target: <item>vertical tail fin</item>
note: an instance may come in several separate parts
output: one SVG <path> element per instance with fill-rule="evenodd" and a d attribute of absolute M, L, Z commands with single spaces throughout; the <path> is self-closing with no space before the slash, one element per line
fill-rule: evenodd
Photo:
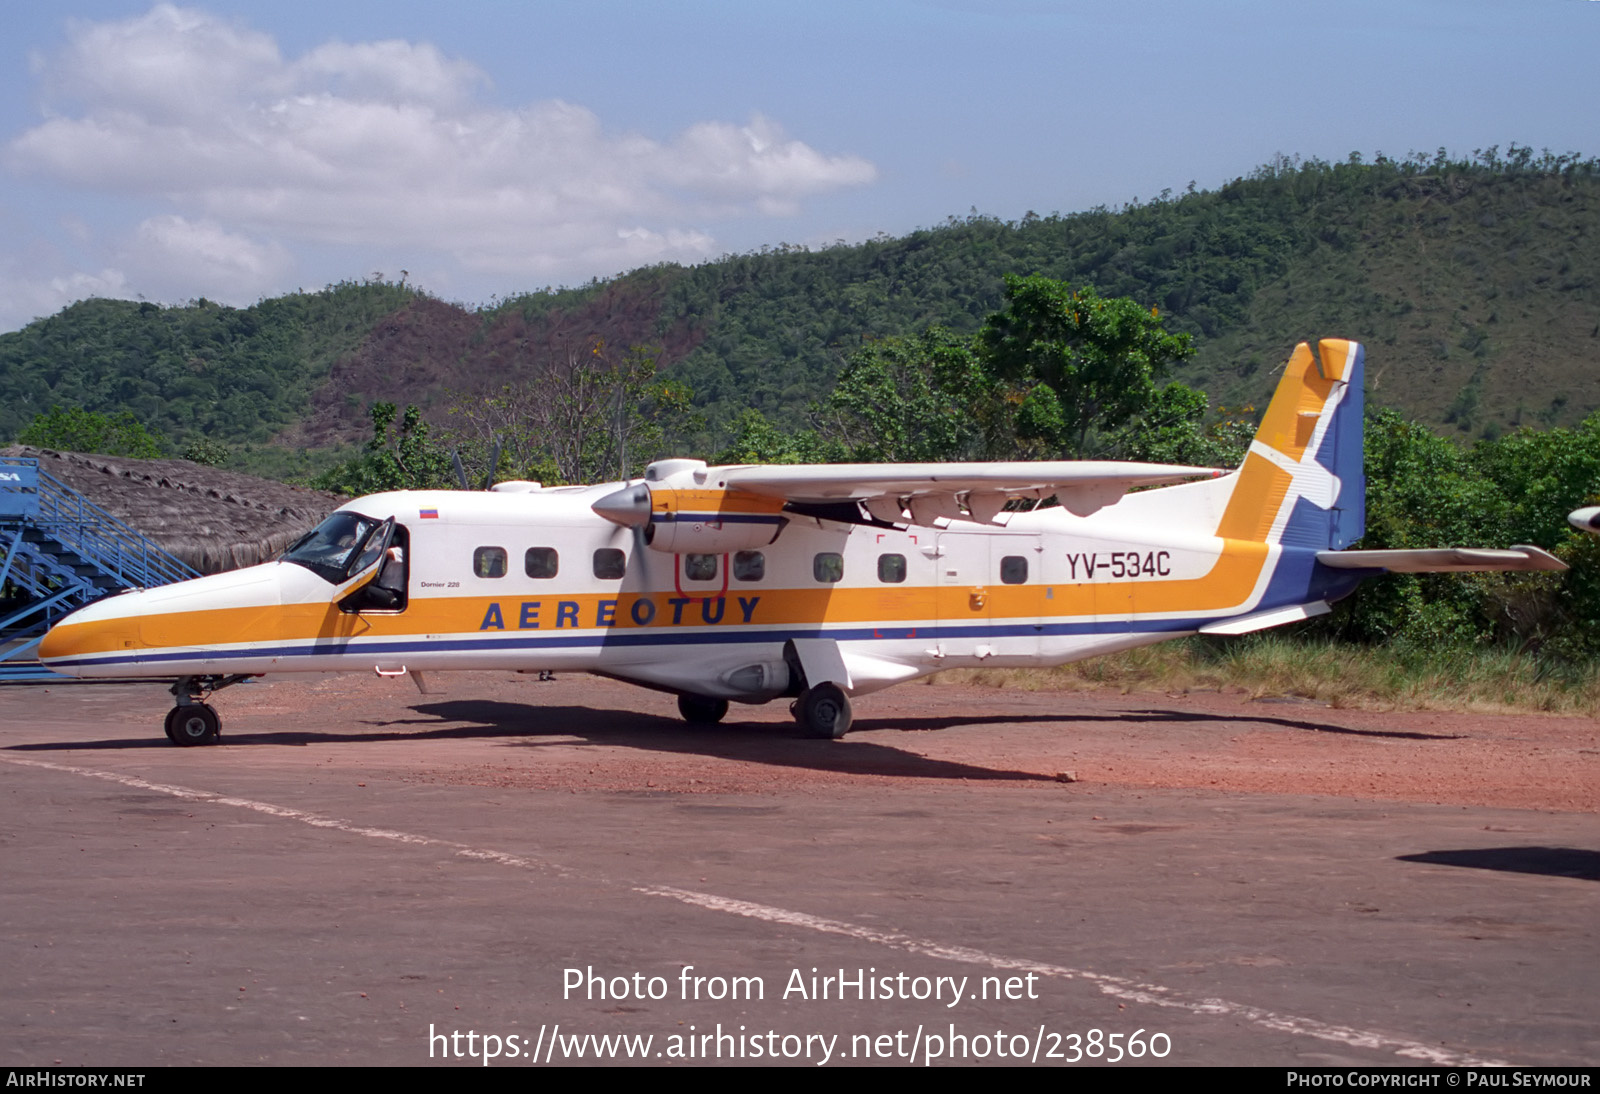
<path fill-rule="evenodd" d="M 1268 542 L 1315 549 L 1344 548 L 1364 534 L 1363 413 L 1364 349 L 1358 342 L 1330 338 L 1295 347 L 1236 481 L 1216 534 L 1224 538 Z"/>

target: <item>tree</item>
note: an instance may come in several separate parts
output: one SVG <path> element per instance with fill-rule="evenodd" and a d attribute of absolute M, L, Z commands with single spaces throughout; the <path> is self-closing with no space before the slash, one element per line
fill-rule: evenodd
<path fill-rule="evenodd" d="M 233 455 L 230 446 L 206 436 L 195 436 L 185 447 L 182 458 L 205 466 L 222 467 L 229 463 Z"/>
<path fill-rule="evenodd" d="M 475 452 L 491 452 L 499 444 L 514 474 L 553 483 L 579 483 L 629 477 L 663 454 L 669 436 L 680 434 L 692 420 L 688 387 L 657 376 L 658 349 L 636 346 L 621 354 L 612 353 L 603 339 L 593 338 L 569 344 L 564 350 L 533 363 L 532 376 L 489 396 L 459 398 L 451 409 L 464 425 L 464 443 Z"/>
<path fill-rule="evenodd" d="M 972 340 L 935 325 L 919 335 L 873 340 L 851 355 L 826 403 L 834 426 L 855 459 L 873 462 L 920 462 L 992 456 L 996 449 L 1009 447 L 1011 428 L 1002 384 L 984 369 L 974 352 Z"/>
<path fill-rule="evenodd" d="M 1364 434 L 1366 532 L 1358 546 L 1367 549 L 1412 549 L 1470 545 L 1507 546 L 1506 499 L 1494 484 L 1475 471 L 1461 447 L 1389 409 L 1367 417 Z M 1484 607 L 1484 590 L 1498 578 L 1493 575 L 1398 574 L 1364 584 L 1339 608 L 1337 619 L 1329 622 L 1343 638 L 1374 643 L 1396 640 L 1413 645 L 1438 647 L 1484 641 L 1494 629 Z"/>
<path fill-rule="evenodd" d="M 1240 466 L 1255 434 L 1255 425 L 1249 416 L 1255 408 L 1220 408 L 1218 417 L 1212 421 L 1206 394 L 1175 381 L 1161 389 L 1139 417 L 1108 436 L 1109 453 L 1116 458 L 1182 465 L 1230 468 Z"/>
<path fill-rule="evenodd" d="M 113 416 L 72 407 L 64 409 L 57 407 L 36 417 L 18 436 L 18 443 L 42 448 L 148 459 L 162 457 L 166 442 L 159 433 L 148 430 L 129 410 Z"/>
<path fill-rule="evenodd" d="M 979 351 L 993 375 L 1026 391 L 1018 421 L 1019 433 L 1082 457 L 1089 451 L 1091 433 L 1109 434 L 1149 408 L 1158 396 L 1157 380 L 1194 351 L 1187 334 L 1166 334 L 1156 308 L 1148 308 L 1127 297 L 1103 298 L 1091 287 L 1072 288 L 1068 283 L 1039 276 L 1006 275 L 1006 309 L 990 316 L 979 335 Z"/>
<path fill-rule="evenodd" d="M 371 407 L 373 434 L 367 445 L 365 454 L 334 468 L 312 481 L 313 487 L 353 497 L 390 490 L 439 488 L 457 485 L 449 453 L 431 440 L 429 428 L 416 405 L 407 405 L 396 430 L 397 407 L 394 403 L 378 402 Z"/>
<path fill-rule="evenodd" d="M 717 464 L 799 464 L 841 462 L 854 458 L 841 442 L 822 438 L 815 430 L 786 431 L 774 424 L 757 409 L 749 409 L 735 421 L 733 442 L 711 460 Z"/>

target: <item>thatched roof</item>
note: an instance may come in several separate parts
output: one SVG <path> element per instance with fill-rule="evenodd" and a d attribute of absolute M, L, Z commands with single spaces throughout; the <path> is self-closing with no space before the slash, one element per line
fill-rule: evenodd
<path fill-rule="evenodd" d="M 213 573 L 268 561 L 342 503 L 337 495 L 296 487 L 182 460 L 145 460 L 14 446 L 0 450 L 5 456 L 38 458 L 43 471 L 85 496 L 97 506 L 149 537 L 164 549 L 203 573 Z"/>

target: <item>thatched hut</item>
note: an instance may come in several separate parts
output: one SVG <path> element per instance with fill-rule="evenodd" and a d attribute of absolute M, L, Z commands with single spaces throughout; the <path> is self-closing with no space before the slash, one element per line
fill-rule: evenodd
<path fill-rule="evenodd" d="M 38 458 L 40 468 L 202 573 L 220 572 L 269 560 L 321 520 L 343 501 L 339 496 L 174 459 L 145 460 L 14 446 L 0 450 L 6 456 Z"/>

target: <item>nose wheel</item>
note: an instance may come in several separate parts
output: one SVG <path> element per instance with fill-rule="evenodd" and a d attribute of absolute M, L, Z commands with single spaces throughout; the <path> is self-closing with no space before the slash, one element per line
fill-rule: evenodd
<path fill-rule="evenodd" d="M 220 720 L 213 708 L 203 704 L 188 704 L 174 707 L 167 716 L 164 725 L 166 736 L 177 746 L 190 746 L 215 744 L 220 734 Z"/>

